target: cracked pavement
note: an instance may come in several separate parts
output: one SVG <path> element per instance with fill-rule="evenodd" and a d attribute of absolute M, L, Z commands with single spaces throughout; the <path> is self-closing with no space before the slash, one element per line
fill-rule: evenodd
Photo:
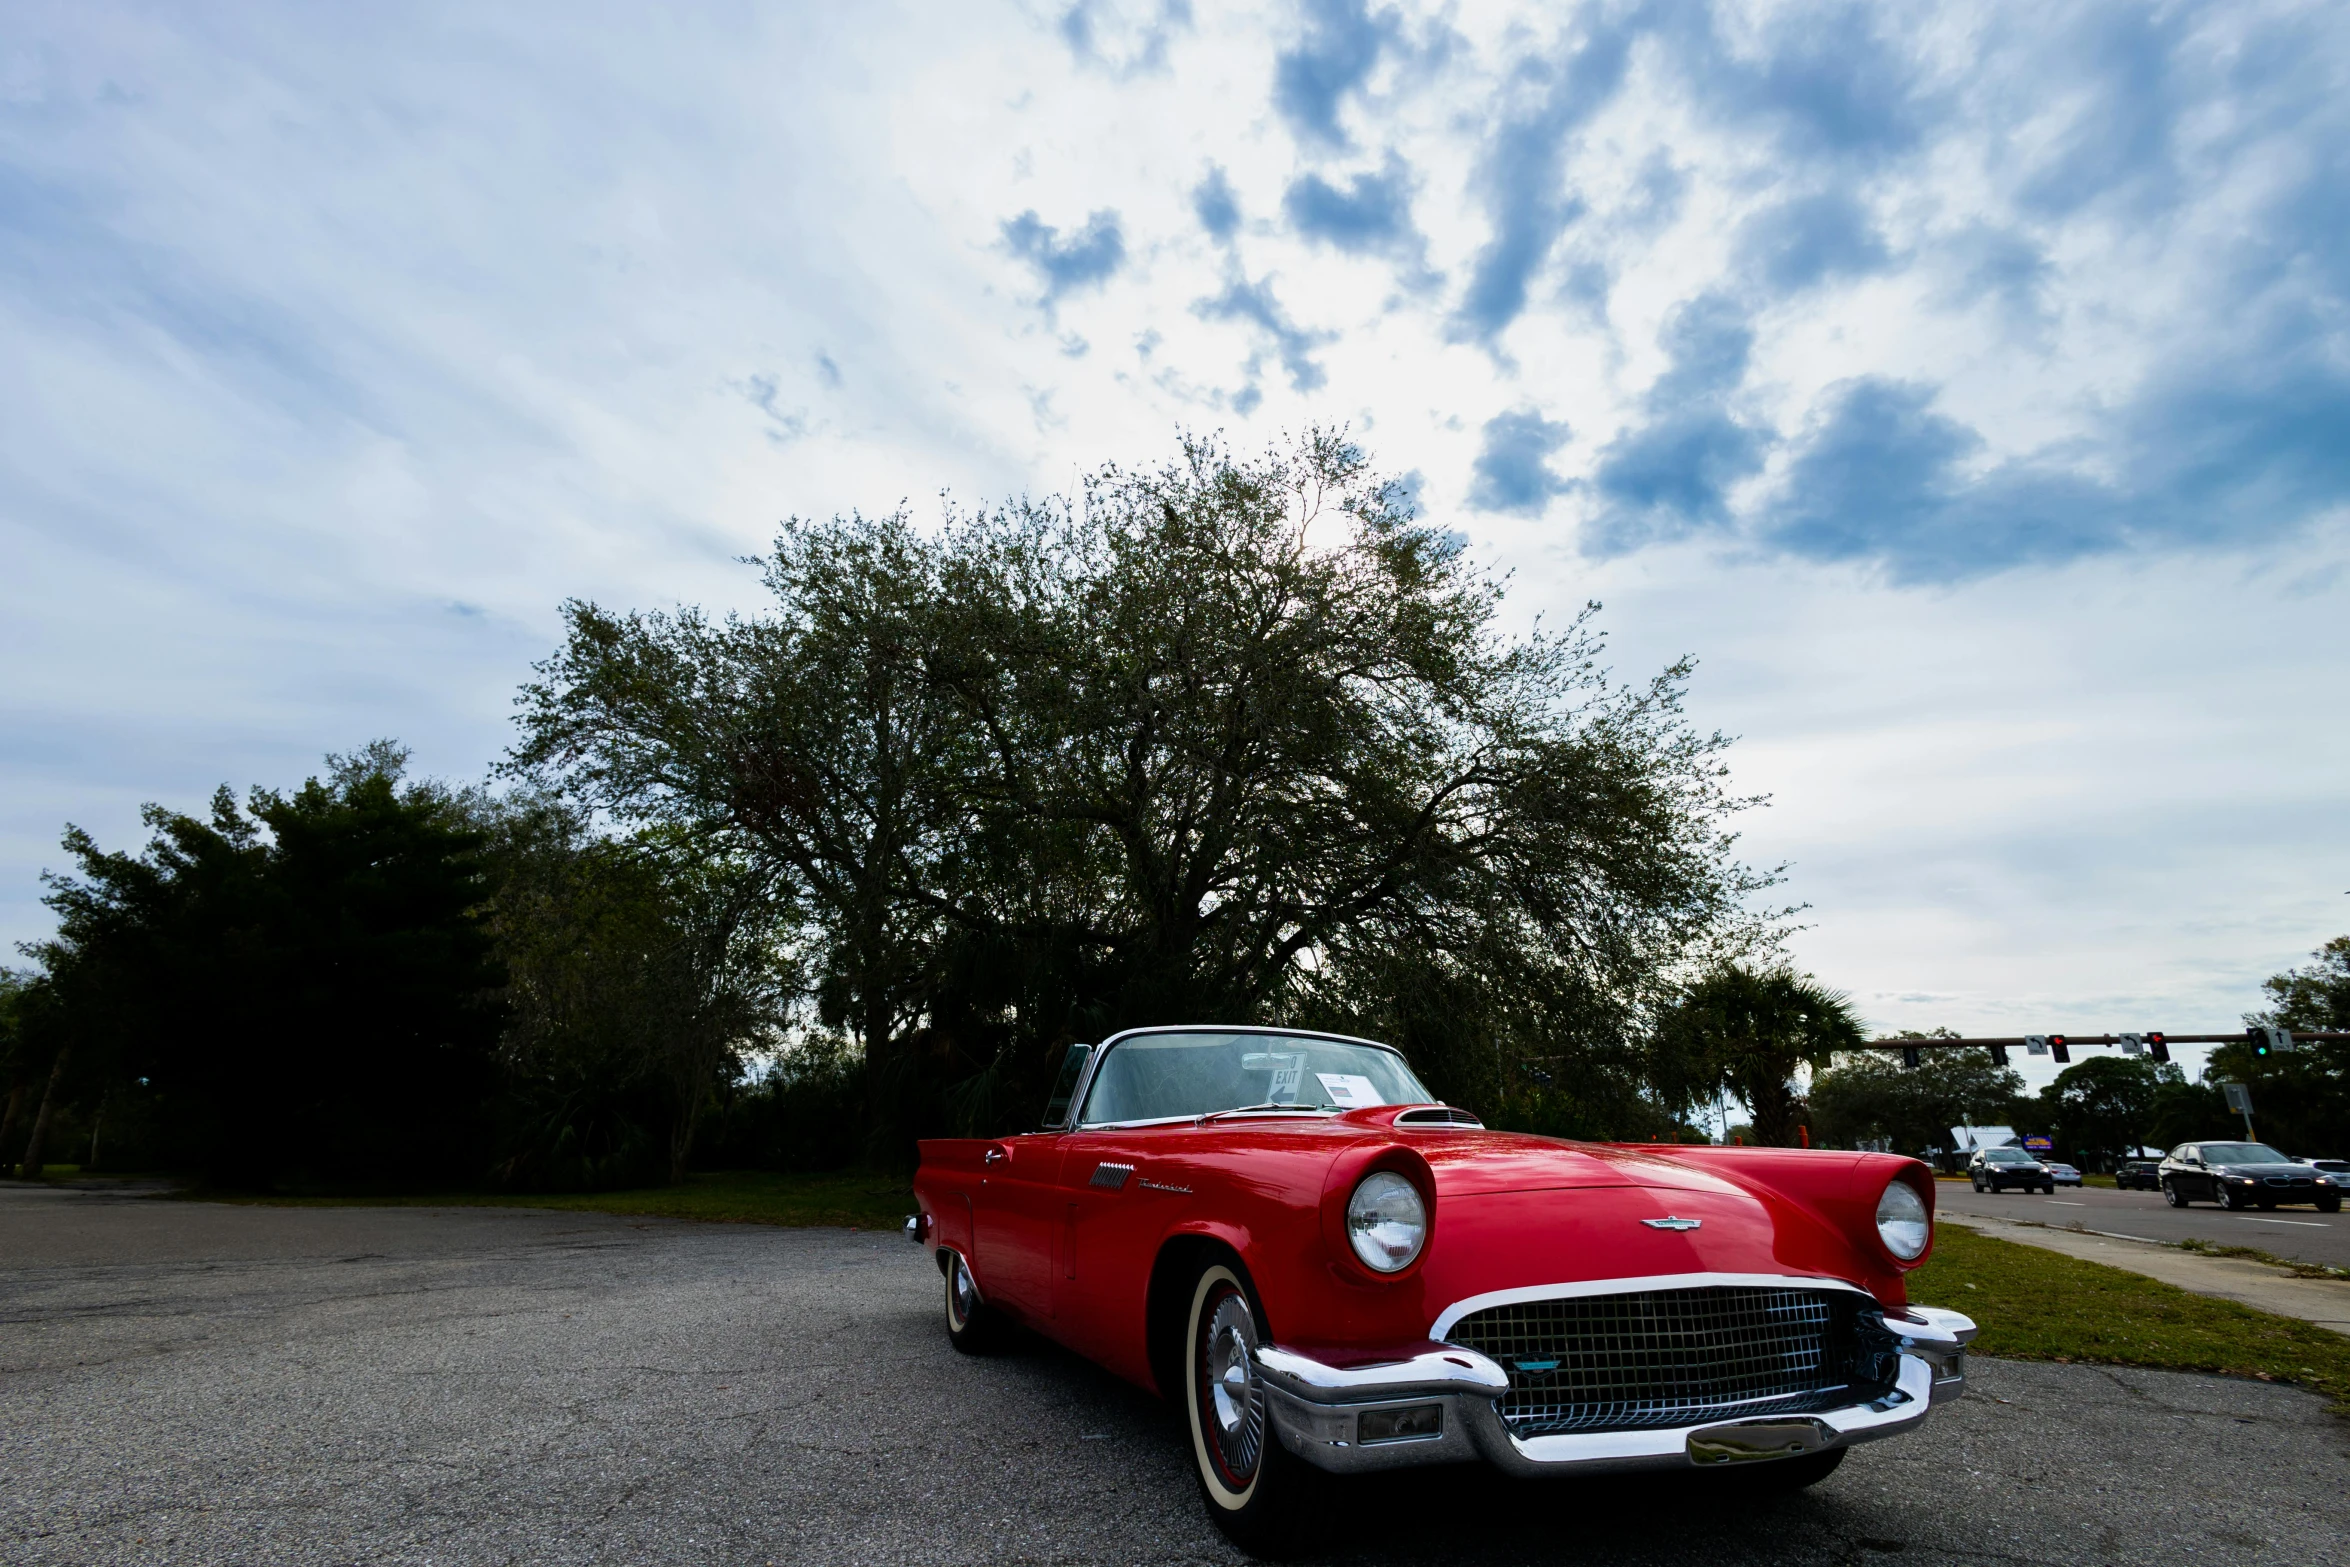
<path fill-rule="evenodd" d="M 1040 1342 L 975 1361 L 945 1344 L 934 1270 L 895 1235 L 671 1222 L 530 1210 L 241 1207 L 0 1186 L 0 1558 L 13 1563 L 1049 1563 L 1239 1561 L 1201 1514 L 1177 1425 L 1146 1395 Z M 1324 1561 L 1353 1563 L 2144 1563 L 2169 1560 L 2350 1564 L 2350 1426 L 2293 1388 L 2194 1375 L 1975 1360 L 1969 1393 L 1913 1438 L 1858 1449 L 1828 1482 L 1793 1499 L 1752 1503 L 1687 1477 L 1518 1483 L 1472 1468 L 1423 1471 L 1335 1489 Z"/>

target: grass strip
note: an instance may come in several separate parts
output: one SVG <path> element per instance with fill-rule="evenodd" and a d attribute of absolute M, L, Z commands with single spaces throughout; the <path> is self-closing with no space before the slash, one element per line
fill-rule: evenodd
<path fill-rule="evenodd" d="M 1999 1358 L 2123 1365 L 2234 1375 L 2297 1384 L 2330 1396 L 2336 1413 L 2350 1415 L 2350 1337 L 2230 1302 L 2198 1295 L 2127 1271 L 1986 1235 L 1955 1225 L 1937 1225 L 1933 1257 L 1908 1278 L 1912 1301 L 1964 1311 L 1981 1326 L 1973 1350 Z"/>
<path fill-rule="evenodd" d="M 2283 1270 L 2295 1277 L 2317 1279 L 2350 1280 L 2350 1270 L 2276 1255 L 2264 1249 L 2242 1245 L 2214 1243 L 2195 1238 L 2169 1243 L 2177 1249 L 2202 1255 L 2250 1260 Z"/>
<path fill-rule="evenodd" d="M 172 1194 L 189 1199 L 280 1206 L 428 1206 L 525 1207 L 715 1222 L 748 1222 L 783 1226 L 894 1230 L 915 1207 L 910 1184 L 904 1178 L 860 1172 L 782 1173 L 766 1172 L 711 1172 L 691 1174 L 679 1185 L 615 1191 L 576 1193 L 481 1192 L 244 1194 L 194 1190 Z"/>

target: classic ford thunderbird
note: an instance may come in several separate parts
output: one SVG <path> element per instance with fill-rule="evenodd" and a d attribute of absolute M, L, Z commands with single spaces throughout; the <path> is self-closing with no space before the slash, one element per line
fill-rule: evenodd
<path fill-rule="evenodd" d="M 1522 1475 L 1645 1468 L 1718 1469 L 1793 1488 L 1827 1476 L 1850 1446 L 1910 1431 L 1962 1389 L 1968 1318 L 1907 1303 L 1903 1276 L 1928 1256 L 1935 1186 L 1923 1164 L 1890 1155 L 1750 1148 L 1587 1144 L 1488 1130 L 1472 1114 L 1434 1101 L 1397 1050 L 1366 1040 L 1265 1028 L 1140 1029 L 1068 1051 L 1039 1133 L 923 1142 L 908 1236 L 935 1255 L 951 1341 L 975 1352 L 1017 1322 L 1170 1399 L 1182 1408 L 1208 1513 L 1241 1545 L 1271 1545 L 1293 1527 L 1315 1474 L 1479 1458 Z"/>

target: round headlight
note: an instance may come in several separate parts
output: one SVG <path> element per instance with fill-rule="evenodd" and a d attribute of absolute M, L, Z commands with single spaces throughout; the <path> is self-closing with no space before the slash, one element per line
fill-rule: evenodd
<path fill-rule="evenodd" d="M 1924 1202 L 1909 1183 L 1896 1177 L 1884 1190 L 1876 1209 L 1876 1222 L 1883 1244 L 1897 1257 L 1905 1261 L 1916 1259 L 1924 1252 L 1929 1236 L 1929 1219 Z"/>
<path fill-rule="evenodd" d="M 1349 1241 L 1360 1260 L 1378 1273 L 1395 1273 L 1411 1265 L 1424 1247 L 1428 1231 L 1427 1209 L 1417 1188 L 1405 1177 L 1389 1171 L 1377 1171 L 1366 1177 L 1354 1190 L 1347 1207 L 1346 1221 Z"/>

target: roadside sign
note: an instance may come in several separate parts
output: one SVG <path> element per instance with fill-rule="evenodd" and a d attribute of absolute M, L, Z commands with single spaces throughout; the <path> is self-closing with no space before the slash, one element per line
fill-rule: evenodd
<path fill-rule="evenodd" d="M 2023 1147 L 2030 1152 L 2044 1154 L 2053 1151 L 2053 1139 L 2047 1135 L 2032 1134 L 2023 1137 Z"/>
<path fill-rule="evenodd" d="M 2126 1032 L 2116 1035 L 2121 1051 L 2128 1056 L 2140 1056 L 2146 1048 L 2146 1040 L 2143 1034 Z"/>
<path fill-rule="evenodd" d="M 2247 1084 L 2235 1082 L 2226 1082 L 2221 1085 L 2228 1109 L 2248 1116 L 2253 1112 Z"/>
<path fill-rule="evenodd" d="M 2025 1037 L 2027 1053 L 2034 1056 L 2046 1056 L 2049 1051 L 2047 1036 L 2029 1035 Z"/>

